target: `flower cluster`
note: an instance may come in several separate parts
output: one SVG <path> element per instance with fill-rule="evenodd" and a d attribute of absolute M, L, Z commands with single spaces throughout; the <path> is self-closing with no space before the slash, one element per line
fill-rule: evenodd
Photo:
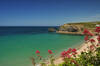
<path fill-rule="evenodd" d="M 93 35 L 89 30 L 85 29 L 84 28 L 83 34 L 89 36 L 93 36 Z"/>
<path fill-rule="evenodd" d="M 96 41 L 94 39 L 90 39 L 91 44 L 92 43 Z"/>
<path fill-rule="evenodd" d="M 100 31 L 100 27 L 96 27 L 96 30 L 95 31 L 99 33 Z"/>
<path fill-rule="evenodd" d="M 37 51 L 34 53 L 39 54 L 40 54 L 40 51 L 39 50 L 35 50 Z"/>
<path fill-rule="evenodd" d="M 95 33 L 96 31 L 98 33 L 98 37 L 97 38 L 99 44 L 100 42 L 100 27 L 96 27 Z"/>
<path fill-rule="evenodd" d="M 73 49 L 70 48 L 66 51 L 61 52 L 61 57 L 66 58 L 71 58 L 71 56 L 72 56 L 76 57 L 77 51 L 76 53 L 77 50 L 75 48 Z"/>
<path fill-rule="evenodd" d="M 94 45 L 90 45 L 90 51 L 93 51 L 94 49 Z"/>
<path fill-rule="evenodd" d="M 98 43 L 100 43 L 100 36 L 97 37 Z"/>
<path fill-rule="evenodd" d="M 86 29 L 84 29 L 83 34 L 88 34 L 90 32 Z"/>
<path fill-rule="evenodd" d="M 50 54 L 54 54 L 53 53 L 51 50 L 48 50 L 49 55 Z"/>
<path fill-rule="evenodd" d="M 89 39 L 88 35 L 87 37 L 86 35 L 84 38 L 85 41 L 88 41 Z"/>
<path fill-rule="evenodd" d="M 94 36 L 93 35 L 89 30 L 85 29 L 83 32 L 84 36 L 85 34 L 84 40 L 87 41 L 88 41 L 90 36 Z"/>
<path fill-rule="evenodd" d="M 38 50 L 37 49 L 35 53 L 37 54 L 40 54 L 40 51 Z M 50 54 L 52 54 L 54 53 L 50 50 L 48 50 L 49 55 Z"/>

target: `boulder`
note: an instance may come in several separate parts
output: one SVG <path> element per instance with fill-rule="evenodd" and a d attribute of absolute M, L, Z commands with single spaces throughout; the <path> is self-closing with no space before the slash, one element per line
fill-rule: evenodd
<path fill-rule="evenodd" d="M 54 28 L 48 28 L 48 31 L 51 32 L 55 32 L 57 30 Z"/>
<path fill-rule="evenodd" d="M 77 27 L 69 26 L 67 29 L 68 32 L 78 32 L 78 28 Z"/>

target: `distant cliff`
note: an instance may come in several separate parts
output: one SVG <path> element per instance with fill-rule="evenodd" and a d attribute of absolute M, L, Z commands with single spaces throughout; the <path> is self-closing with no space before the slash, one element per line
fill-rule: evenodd
<path fill-rule="evenodd" d="M 82 33 L 84 29 L 88 29 L 92 32 L 98 24 L 99 26 L 100 24 L 100 22 L 81 22 L 79 23 L 68 23 L 60 26 L 57 32 L 58 33 L 71 34 L 82 34 Z"/>

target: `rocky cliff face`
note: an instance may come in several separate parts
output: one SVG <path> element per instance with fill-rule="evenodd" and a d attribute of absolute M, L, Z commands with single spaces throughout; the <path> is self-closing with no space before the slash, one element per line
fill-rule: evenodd
<path fill-rule="evenodd" d="M 100 25 L 100 22 L 82 22 L 80 23 L 70 23 L 62 25 L 59 27 L 58 31 L 56 31 L 56 33 L 69 34 L 74 34 L 83 35 L 83 33 L 82 33 L 84 29 L 88 29 L 91 33 L 92 32 L 95 30 L 96 26 L 96 25 Z"/>
<path fill-rule="evenodd" d="M 59 31 L 63 31 L 72 32 L 81 32 L 83 28 L 83 26 L 81 25 L 73 25 L 65 24 L 61 26 L 60 25 Z"/>
<path fill-rule="evenodd" d="M 77 27 L 69 26 L 67 29 L 68 32 L 78 32 L 79 31 Z"/>

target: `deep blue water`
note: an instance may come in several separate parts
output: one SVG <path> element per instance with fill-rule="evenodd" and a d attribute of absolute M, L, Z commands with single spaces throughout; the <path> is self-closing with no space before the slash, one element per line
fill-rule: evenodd
<path fill-rule="evenodd" d="M 58 28 L 58 26 L 12 26 L 14 27 L 10 26 L 3 26 L 1 27 L 0 28 L 0 36 L 8 35 L 21 34 L 35 34 L 44 33 L 48 33 L 48 28 L 54 27 L 52 28 Z"/>

